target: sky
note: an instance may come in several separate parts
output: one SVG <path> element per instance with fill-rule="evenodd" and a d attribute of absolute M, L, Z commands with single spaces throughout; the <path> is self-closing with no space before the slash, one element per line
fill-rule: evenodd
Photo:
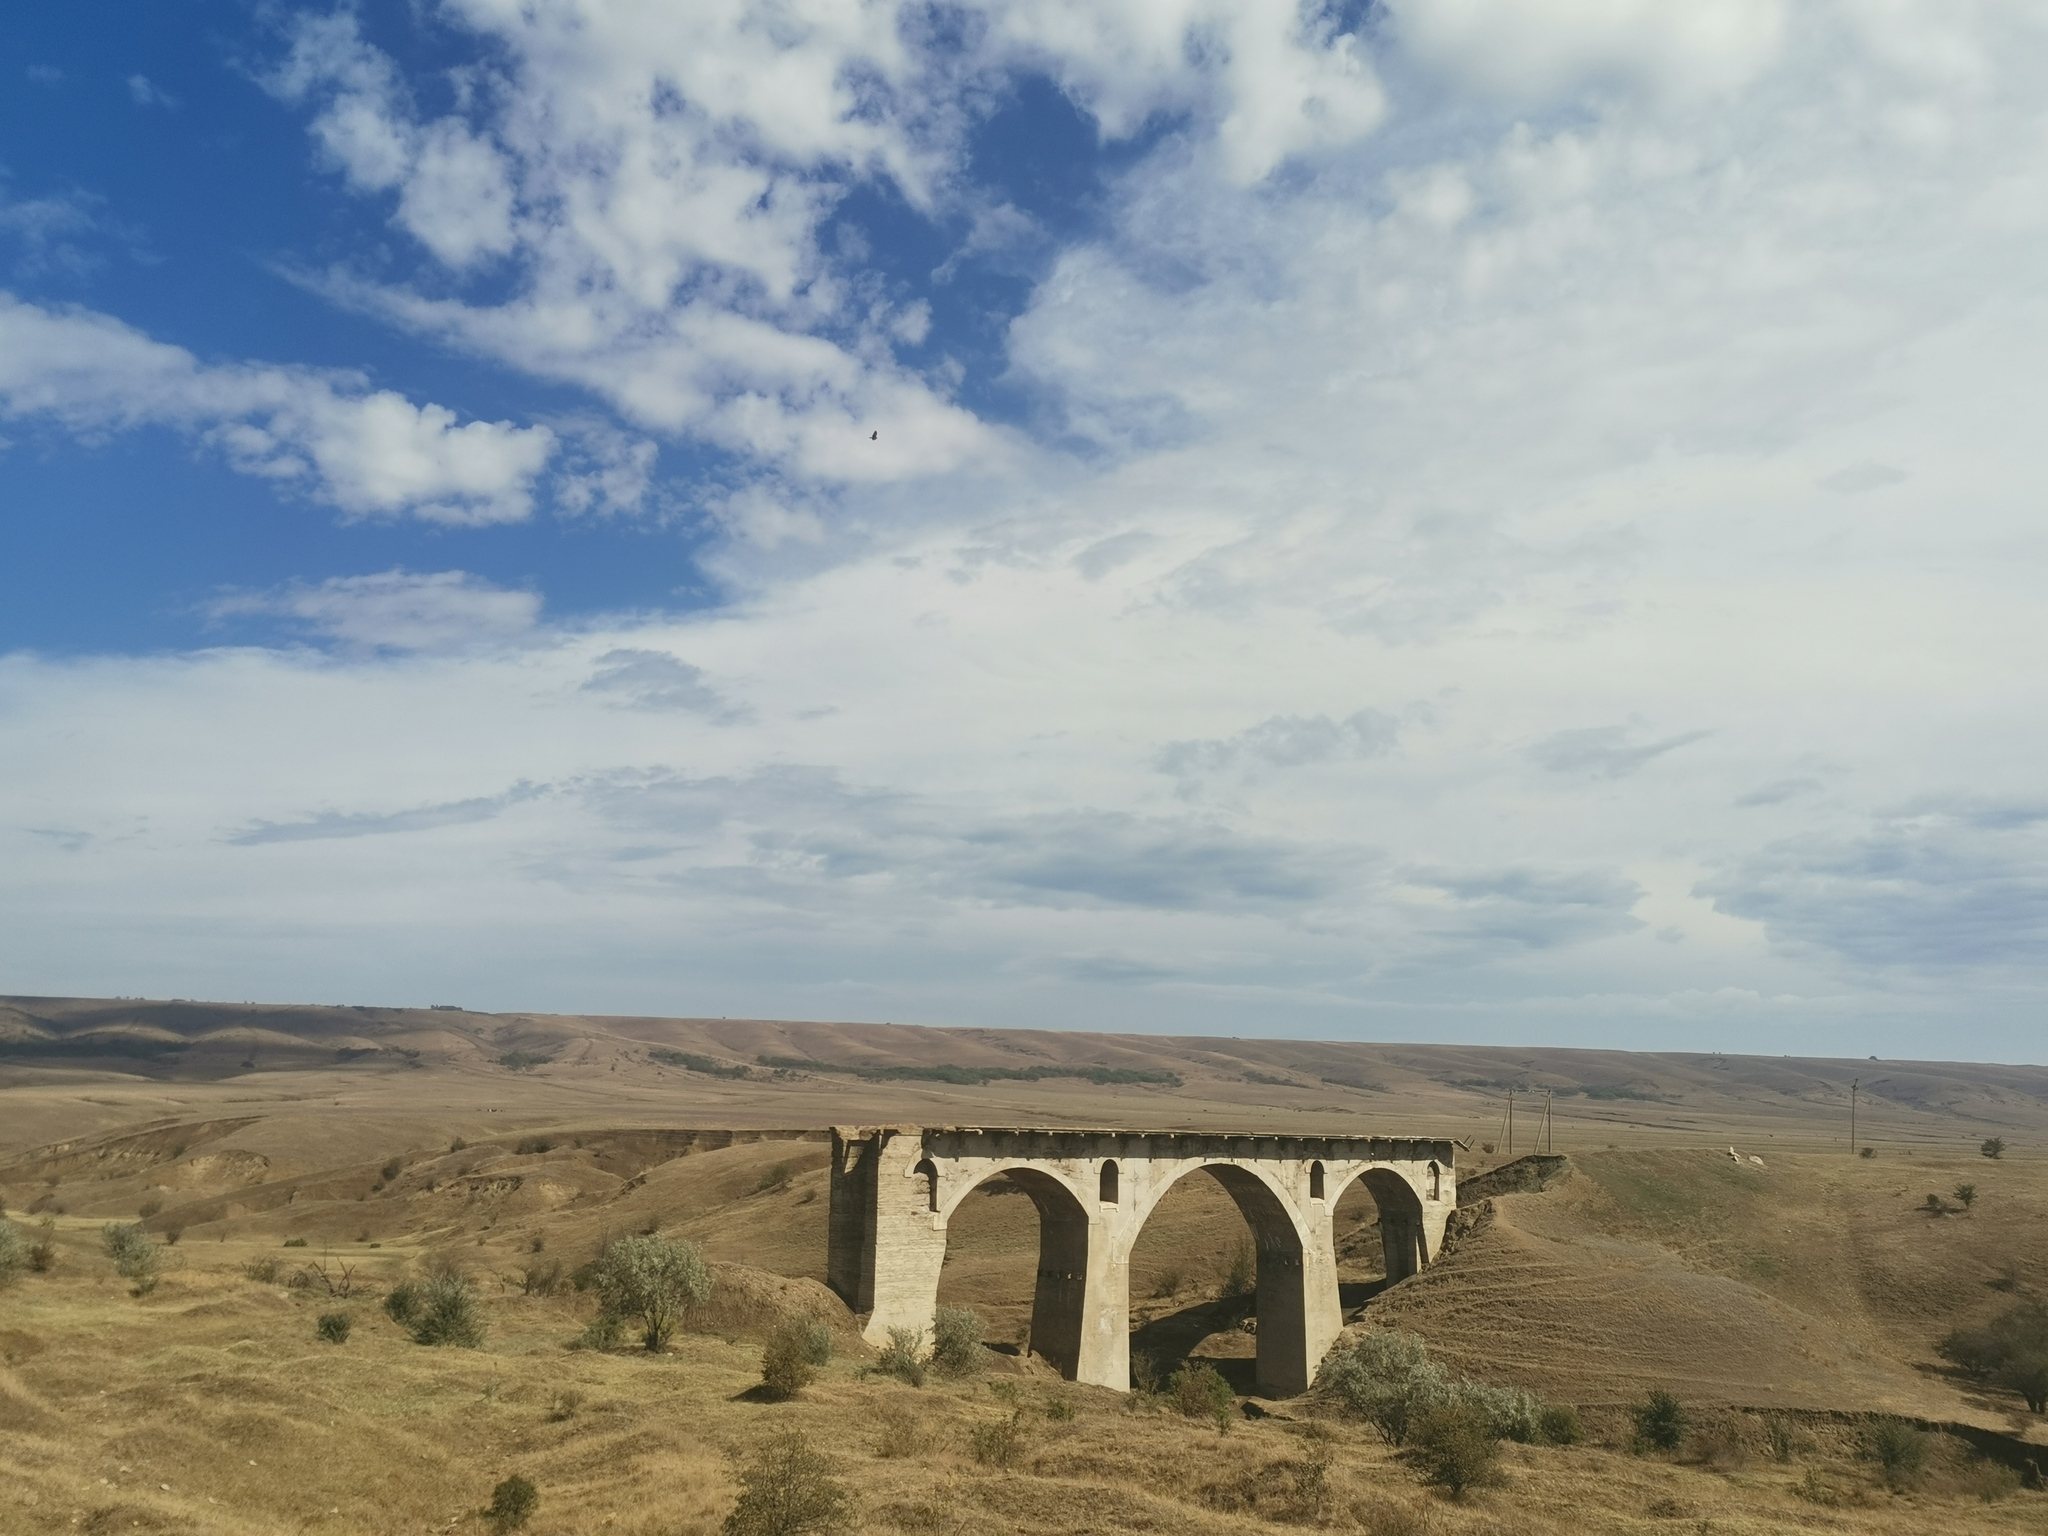
<path fill-rule="evenodd" d="M 2048 12 L 2019 0 L 1086 0 L 367 0 L 334 8 L 226 0 L 82 0 L 25 9 L 0 30 L 0 991 L 2021 1061 L 2048 1060 L 2048 721 L 2042 676 L 2048 560 Z"/>

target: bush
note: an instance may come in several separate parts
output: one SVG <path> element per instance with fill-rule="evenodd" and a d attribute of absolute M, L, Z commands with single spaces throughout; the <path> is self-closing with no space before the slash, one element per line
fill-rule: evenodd
<path fill-rule="evenodd" d="M 304 1248 L 308 1246 L 308 1239 L 302 1236 L 287 1238 L 281 1246 L 288 1248 Z"/>
<path fill-rule="evenodd" d="M 617 1348 L 624 1334 L 624 1324 L 620 1318 L 601 1310 L 585 1327 L 572 1346 L 574 1348 L 604 1351 Z"/>
<path fill-rule="evenodd" d="M 1006 1418 L 984 1421 L 975 1425 L 970 1432 L 971 1451 L 977 1463 L 1007 1470 L 1022 1450 L 1022 1410 L 1015 1410 Z"/>
<path fill-rule="evenodd" d="M 1922 1209 L 1931 1217 L 1938 1217 L 1947 1215 L 1947 1207 L 1941 1196 L 1937 1193 L 1930 1192 L 1926 1197 Z"/>
<path fill-rule="evenodd" d="M 1995 1160 L 2001 1158 L 2006 1146 L 2002 1138 L 1990 1137 L 1980 1143 L 1980 1153 L 1983 1157 Z"/>
<path fill-rule="evenodd" d="M 1167 1385 L 1167 1394 L 1181 1413 L 1192 1418 L 1211 1418 L 1223 1429 L 1227 1429 L 1230 1411 L 1236 1402 L 1235 1393 L 1219 1372 L 1207 1363 L 1190 1362 L 1172 1374 Z"/>
<path fill-rule="evenodd" d="M 764 1347 L 761 1370 L 763 1387 L 772 1399 L 785 1400 L 794 1396 L 815 1379 L 815 1369 L 810 1359 L 810 1340 L 807 1320 L 792 1318 L 780 1323 L 770 1335 Z"/>
<path fill-rule="evenodd" d="M 411 1328 L 420 1316 L 423 1302 L 423 1288 L 418 1282 L 404 1281 L 393 1288 L 386 1296 L 382 1304 L 383 1309 L 392 1321 L 405 1328 Z"/>
<path fill-rule="evenodd" d="M 769 1442 L 740 1474 L 741 1495 L 721 1527 L 725 1536 L 826 1536 L 851 1529 L 853 1517 L 852 1496 L 833 1475 L 832 1463 L 812 1448 L 800 1432 L 790 1432 Z"/>
<path fill-rule="evenodd" d="M 39 1222 L 37 1239 L 27 1248 L 27 1267 L 35 1273 L 46 1273 L 54 1267 L 56 1249 L 54 1240 L 55 1226 L 54 1219 L 46 1216 Z"/>
<path fill-rule="evenodd" d="M 350 1335 L 352 1327 L 352 1317 L 346 1312 L 321 1313 L 317 1321 L 317 1335 L 323 1341 L 335 1344 L 345 1343 Z"/>
<path fill-rule="evenodd" d="M 514 1155 L 534 1155 L 543 1154 L 552 1150 L 554 1144 L 549 1138 L 537 1136 L 523 1138 L 516 1146 Z"/>
<path fill-rule="evenodd" d="M 1908 1486 L 1916 1479 L 1923 1468 L 1927 1457 L 1927 1436 L 1902 1419 L 1884 1415 L 1868 1425 L 1864 1438 L 1866 1455 L 1880 1465 L 1887 1486 L 1896 1489 Z"/>
<path fill-rule="evenodd" d="M 1583 1436 L 1579 1414 L 1575 1408 L 1564 1404 L 1543 1408 L 1539 1423 L 1542 1443 L 1555 1446 L 1569 1446 L 1578 1444 Z"/>
<path fill-rule="evenodd" d="M 1953 1192 L 1953 1197 L 1966 1211 L 1972 1207 L 1977 1194 L 1977 1190 L 1973 1183 L 1966 1182 L 1958 1185 Z"/>
<path fill-rule="evenodd" d="M 939 1307 L 935 1313 L 930 1364 L 940 1375 L 958 1378 L 977 1373 L 984 1367 L 985 1353 L 982 1347 L 983 1325 L 977 1313 L 965 1308 Z"/>
<path fill-rule="evenodd" d="M 1688 1428 L 1687 1417 L 1678 1400 L 1668 1391 L 1658 1389 L 1652 1391 L 1644 1402 L 1630 1409 L 1635 1426 L 1634 1444 L 1637 1450 L 1675 1451 L 1683 1442 Z"/>
<path fill-rule="evenodd" d="M 613 1240 L 602 1252 L 591 1277 L 605 1312 L 621 1320 L 638 1320 L 643 1327 L 643 1343 L 648 1351 L 659 1351 L 685 1322 L 690 1309 L 702 1305 L 711 1294 L 712 1282 L 699 1250 L 692 1243 L 645 1234 Z"/>
<path fill-rule="evenodd" d="M 524 1525 L 537 1509 L 539 1500 L 536 1486 L 525 1477 L 515 1475 L 504 1480 L 495 1486 L 487 1515 L 498 1532 L 509 1531 Z"/>
<path fill-rule="evenodd" d="M 1867 1145 L 1861 1148 L 1858 1155 L 1862 1158 L 1869 1159 L 1875 1157 L 1875 1148 Z"/>
<path fill-rule="evenodd" d="M 30 1245 L 12 1222 L 0 1218 L 0 1289 L 17 1283 L 22 1272 L 30 1267 Z"/>
<path fill-rule="evenodd" d="M 380 1180 L 385 1183 L 389 1183 L 396 1179 L 402 1171 L 403 1164 L 401 1159 L 394 1157 L 386 1162 L 379 1171 Z"/>
<path fill-rule="evenodd" d="M 160 1196 L 151 1195 L 143 1200 L 138 1208 L 138 1217 L 145 1221 L 157 1215 L 163 1208 L 163 1201 Z"/>
<path fill-rule="evenodd" d="M 1469 1488 L 1492 1480 L 1499 1442 L 1484 1411 L 1472 1403 L 1451 1402 L 1420 1408 L 1409 1427 L 1410 1454 L 1427 1482 L 1460 1497 Z"/>
<path fill-rule="evenodd" d="M 1763 1425 L 1768 1448 L 1774 1461 L 1785 1464 L 1791 1460 L 1795 1447 L 1794 1433 L 1790 1421 L 1780 1414 L 1770 1414 L 1765 1417 Z"/>
<path fill-rule="evenodd" d="M 476 1291 L 468 1278 L 451 1272 L 433 1276 L 412 1289 L 409 1319 L 404 1321 L 415 1343 L 431 1346 L 449 1345 L 466 1348 L 480 1348 L 487 1330 L 479 1309 Z M 387 1297 L 386 1310 L 392 1311 L 392 1304 L 407 1287 L 402 1286 Z"/>
<path fill-rule="evenodd" d="M 874 1368 L 879 1373 L 894 1377 L 914 1387 L 922 1387 L 926 1378 L 923 1357 L 923 1333 L 919 1329 L 891 1328 L 888 1333 L 888 1343 L 879 1355 Z"/>
<path fill-rule="evenodd" d="M 1249 1239 L 1240 1239 L 1231 1250 L 1228 1267 L 1221 1284 L 1221 1294 L 1225 1299 L 1253 1294 L 1256 1288 L 1256 1252 Z"/>
<path fill-rule="evenodd" d="M 901 1404 L 889 1402 L 875 1413 L 874 1418 L 878 1431 L 875 1454 L 884 1460 L 913 1456 L 923 1445 L 917 1417 Z"/>
<path fill-rule="evenodd" d="M 139 1223 L 109 1223 L 102 1227 L 102 1241 L 105 1252 L 113 1260 L 117 1274 L 134 1281 L 134 1295 L 144 1295 L 153 1290 L 158 1282 L 162 1251 L 150 1242 L 144 1229 Z"/>

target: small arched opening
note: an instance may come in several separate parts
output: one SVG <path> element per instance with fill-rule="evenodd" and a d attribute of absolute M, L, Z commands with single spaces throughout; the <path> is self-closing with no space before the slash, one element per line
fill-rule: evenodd
<path fill-rule="evenodd" d="M 1427 1165 L 1427 1197 L 1429 1201 L 1436 1202 L 1442 1200 L 1441 1185 L 1441 1170 L 1438 1162 L 1432 1161 Z"/>
<path fill-rule="evenodd" d="M 1117 1163 L 1112 1160 L 1104 1162 L 1099 1173 L 1098 1188 L 1098 1198 L 1100 1203 L 1113 1205 L 1119 1202 L 1119 1172 Z"/>
<path fill-rule="evenodd" d="M 1056 1178 L 1030 1167 L 1012 1167 L 986 1178 L 955 1200 L 947 1217 L 947 1248 L 936 1299 L 940 1305 L 970 1308 L 982 1319 L 985 1336 L 996 1348 L 1039 1354 L 1070 1380 L 1077 1374 L 1084 1319 L 1089 1215 L 1074 1192 Z"/>
<path fill-rule="evenodd" d="M 930 1158 L 919 1160 L 913 1171 L 918 1181 L 925 1209 L 930 1212 L 937 1212 L 939 1208 L 939 1182 L 937 1168 Z"/>
<path fill-rule="evenodd" d="M 1325 1171 L 1323 1163 L 1319 1160 L 1312 1162 L 1309 1171 L 1309 1190 L 1310 1198 L 1316 1200 L 1325 1200 Z"/>

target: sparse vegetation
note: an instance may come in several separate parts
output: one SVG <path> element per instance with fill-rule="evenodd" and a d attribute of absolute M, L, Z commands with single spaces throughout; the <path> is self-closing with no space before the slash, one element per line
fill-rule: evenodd
<path fill-rule="evenodd" d="M 54 1219 L 45 1215 L 38 1223 L 36 1239 L 27 1248 L 27 1267 L 33 1273 L 46 1273 L 54 1268 L 56 1252 Z"/>
<path fill-rule="evenodd" d="M 1976 1186 L 1972 1183 L 1965 1182 L 1958 1185 L 1952 1193 L 1952 1197 L 1967 1211 L 1973 1207 L 1977 1194 Z"/>
<path fill-rule="evenodd" d="M 543 1136 L 530 1136 L 520 1140 L 515 1146 L 515 1155 L 539 1155 L 553 1150 L 555 1144 L 550 1138 Z"/>
<path fill-rule="evenodd" d="M 535 1485 L 524 1476 L 514 1475 L 503 1480 L 494 1487 L 491 1502 L 485 1514 L 496 1530 L 503 1533 L 524 1526 L 538 1508 L 539 1498 Z"/>
<path fill-rule="evenodd" d="M 763 1171 L 755 1187 L 755 1193 L 760 1194 L 780 1193 L 789 1187 L 795 1171 L 794 1165 L 787 1162 L 780 1162 Z"/>
<path fill-rule="evenodd" d="M 740 1473 L 741 1494 L 722 1526 L 723 1536 L 828 1536 L 852 1528 L 854 1511 L 852 1496 L 835 1475 L 831 1460 L 815 1450 L 803 1433 L 793 1431 L 771 1440 Z"/>
<path fill-rule="evenodd" d="M 728 1079 L 746 1079 L 752 1076 L 751 1071 L 746 1065 L 725 1064 L 699 1054 L 664 1048 L 653 1048 L 648 1051 L 649 1057 L 655 1061 L 705 1075 Z"/>
<path fill-rule="evenodd" d="M 1867 1159 L 1874 1158 L 1876 1148 L 1866 1145 L 1861 1148 L 1858 1155 L 1862 1158 Z"/>
<path fill-rule="evenodd" d="M 352 1318 L 348 1312 L 331 1312 L 322 1314 L 317 1318 L 316 1330 L 318 1337 L 325 1342 L 341 1344 L 346 1342 L 352 1330 Z"/>
<path fill-rule="evenodd" d="M 1763 1427 L 1767 1447 L 1773 1460 L 1781 1464 L 1791 1461 L 1795 1448 L 1795 1438 L 1792 1424 L 1784 1415 L 1775 1413 L 1764 1416 Z"/>
<path fill-rule="evenodd" d="M 1930 1217 L 1941 1217 L 1948 1214 L 1948 1208 L 1940 1195 L 1931 1191 L 1925 1198 L 1922 1208 Z"/>
<path fill-rule="evenodd" d="M 554 1060 L 554 1056 L 521 1050 L 512 1050 L 502 1054 L 497 1058 L 498 1064 L 514 1071 L 530 1071 L 550 1063 Z"/>
<path fill-rule="evenodd" d="M 393 1157 L 382 1166 L 379 1172 L 380 1180 L 387 1184 L 397 1179 L 403 1169 L 403 1161 L 399 1158 Z"/>
<path fill-rule="evenodd" d="M 1645 1400 L 1631 1409 L 1634 1431 L 1634 1445 L 1638 1451 L 1674 1452 L 1683 1444 L 1689 1427 L 1688 1416 L 1675 1396 L 1666 1389 L 1654 1389 Z"/>
<path fill-rule="evenodd" d="M 970 1448 L 975 1461 L 979 1464 L 1007 1470 L 1022 1451 L 1023 1437 L 1022 1410 L 1014 1410 L 1006 1417 L 978 1422 L 970 1429 Z"/>
<path fill-rule="evenodd" d="M 711 1295 L 712 1281 L 699 1249 L 692 1243 L 643 1234 L 613 1240 L 599 1257 L 592 1279 L 604 1312 L 623 1321 L 638 1321 L 643 1329 L 643 1346 L 650 1352 L 660 1351 L 684 1324 L 691 1309 L 701 1306 Z"/>
<path fill-rule="evenodd" d="M 2002 1158 L 2002 1154 L 2006 1149 L 2006 1144 L 2003 1139 L 1995 1136 L 1986 1139 L 1981 1142 L 1979 1147 L 1980 1155 L 1988 1159 L 1996 1160 Z"/>
<path fill-rule="evenodd" d="M 1556 1446 L 1571 1446 L 1579 1443 L 1583 1433 L 1579 1414 L 1576 1408 L 1566 1405 L 1551 1405 L 1543 1408 L 1539 1416 L 1540 1439 L 1544 1444 Z"/>
<path fill-rule="evenodd" d="M 387 1295 L 382 1306 L 392 1320 L 408 1331 L 416 1344 L 480 1348 L 487 1330 L 474 1288 L 467 1278 L 452 1272 L 441 1272 L 421 1281 L 402 1282 Z"/>
<path fill-rule="evenodd" d="M 138 1207 L 137 1213 L 139 1218 L 146 1221 L 160 1213 L 163 1208 L 163 1202 L 160 1196 L 151 1195 L 143 1200 Z"/>
<path fill-rule="evenodd" d="M 875 1454 L 881 1459 L 898 1459 L 913 1456 L 922 1448 L 923 1438 L 918 1418 L 904 1403 L 885 1403 L 874 1415 L 876 1430 Z"/>

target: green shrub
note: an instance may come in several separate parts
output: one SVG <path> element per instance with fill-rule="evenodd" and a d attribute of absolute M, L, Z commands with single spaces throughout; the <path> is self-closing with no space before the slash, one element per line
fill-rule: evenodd
<path fill-rule="evenodd" d="M 1556 1405 L 1543 1408 L 1539 1422 L 1541 1443 L 1556 1446 L 1569 1446 L 1578 1444 L 1583 1436 L 1580 1417 L 1576 1409 L 1567 1405 Z"/>
<path fill-rule="evenodd" d="M 1675 1451 L 1682 1444 L 1688 1429 L 1687 1416 L 1677 1399 L 1665 1389 L 1652 1390 L 1644 1402 L 1630 1409 L 1635 1426 L 1634 1445 L 1639 1450 Z"/>
<path fill-rule="evenodd" d="M 415 1343 L 431 1346 L 481 1347 L 486 1331 L 475 1290 L 468 1278 L 451 1272 L 432 1276 L 414 1288 L 407 1326 Z M 385 1300 L 388 1312 L 405 1287 L 399 1287 Z"/>
<path fill-rule="evenodd" d="M 985 1366 L 985 1353 L 982 1347 L 983 1325 L 977 1313 L 966 1308 L 938 1307 L 935 1313 L 930 1364 L 940 1375 L 958 1378 L 977 1373 Z"/>
<path fill-rule="evenodd" d="M 0 1218 L 0 1288 L 4 1288 L 17 1282 L 23 1272 L 30 1267 L 30 1245 L 12 1222 Z"/>
<path fill-rule="evenodd" d="M 38 1238 L 27 1248 L 27 1267 L 35 1273 L 46 1273 L 54 1267 L 55 1257 L 55 1223 L 53 1218 L 45 1216 L 38 1225 Z"/>
<path fill-rule="evenodd" d="M 1896 1489 L 1908 1486 L 1915 1481 L 1923 1468 L 1927 1457 L 1927 1436 L 1904 1420 L 1891 1416 L 1883 1416 L 1872 1421 L 1865 1431 L 1864 1448 L 1867 1456 L 1879 1464 L 1887 1486 Z"/>
<path fill-rule="evenodd" d="M 1455 1497 L 1493 1478 L 1499 1441 L 1484 1410 L 1471 1403 L 1448 1402 L 1420 1407 L 1409 1425 L 1409 1454 L 1429 1484 L 1442 1487 Z"/>
<path fill-rule="evenodd" d="M 2001 1158 L 2006 1145 L 2002 1138 L 1990 1137 L 1980 1143 L 1980 1154 L 1986 1158 L 1995 1160 Z"/>
<path fill-rule="evenodd" d="M 1192 1418 L 1210 1418 L 1221 1428 L 1227 1428 L 1236 1397 L 1230 1385 L 1214 1367 L 1204 1362 L 1190 1362 L 1172 1374 L 1167 1383 L 1166 1394 L 1182 1414 Z"/>
<path fill-rule="evenodd" d="M 853 1500 L 834 1474 L 831 1462 L 812 1448 L 802 1433 L 793 1431 L 769 1442 L 740 1473 L 741 1496 L 721 1527 L 725 1536 L 828 1536 L 851 1529 L 853 1522 Z"/>
<path fill-rule="evenodd" d="M 495 1529 L 501 1532 L 512 1530 L 524 1525 L 537 1509 L 539 1500 L 536 1486 L 525 1477 L 515 1475 L 502 1481 L 494 1487 L 491 1504 L 486 1512 Z"/>
<path fill-rule="evenodd" d="M 872 1416 L 878 1431 L 875 1454 L 882 1459 L 896 1459 L 912 1456 L 922 1448 L 923 1439 L 918 1419 L 908 1408 L 899 1403 L 886 1403 Z"/>
<path fill-rule="evenodd" d="M 515 1149 L 515 1155 L 534 1155 L 543 1154 L 552 1150 L 554 1143 L 549 1138 L 538 1136 L 524 1138 L 518 1142 Z"/>
<path fill-rule="evenodd" d="M 874 1367 L 877 1372 L 894 1377 L 914 1387 L 922 1387 L 925 1380 L 925 1368 L 923 1358 L 923 1333 L 919 1329 L 891 1328 L 888 1332 L 888 1342 L 878 1357 Z"/>
<path fill-rule="evenodd" d="M 308 1246 L 308 1239 L 302 1236 L 287 1238 L 281 1245 L 286 1248 L 304 1248 Z"/>
<path fill-rule="evenodd" d="M 624 1331 L 624 1322 L 615 1315 L 602 1310 L 586 1326 L 575 1342 L 575 1348 L 604 1351 L 616 1348 L 621 1341 Z"/>
<path fill-rule="evenodd" d="M 1953 1198 L 1966 1210 L 1971 1208 L 1977 1195 L 1976 1185 L 1966 1182 L 1957 1186 L 1953 1192 Z"/>
<path fill-rule="evenodd" d="M 809 1329 L 805 1325 L 808 1319 L 785 1319 L 771 1333 L 764 1347 L 761 1370 L 763 1388 L 772 1399 L 785 1400 L 794 1396 L 815 1379 L 815 1368 L 811 1362 Z"/>
<path fill-rule="evenodd" d="M 403 1163 L 401 1159 L 394 1157 L 386 1162 L 379 1171 L 381 1182 L 390 1183 L 398 1177 L 403 1169 Z"/>
<path fill-rule="evenodd" d="M 644 1234 L 613 1240 L 598 1258 L 591 1280 L 605 1311 L 618 1319 L 639 1321 L 643 1329 L 643 1342 L 648 1351 L 659 1351 L 685 1322 L 690 1309 L 703 1305 L 711 1293 L 712 1281 L 699 1250 L 691 1243 Z"/>
<path fill-rule="evenodd" d="M 163 1201 L 161 1197 L 152 1195 L 143 1200 L 138 1208 L 138 1216 L 145 1221 L 157 1215 L 163 1208 Z"/>
<path fill-rule="evenodd" d="M 328 1312 L 320 1315 L 317 1321 L 317 1335 L 321 1340 L 335 1344 L 345 1343 L 351 1334 L 352 1318 L 347 1312 Z"/>

